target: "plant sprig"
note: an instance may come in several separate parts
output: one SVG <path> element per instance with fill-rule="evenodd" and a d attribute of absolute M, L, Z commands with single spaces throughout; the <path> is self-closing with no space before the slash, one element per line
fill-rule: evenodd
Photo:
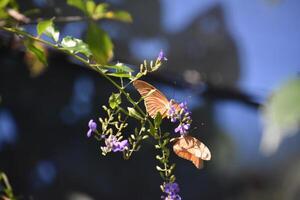
<path fill-rule="evenodd" d="M 161 51 L 155 61 L 144 61 L 140 66 L 139 71 L 135 73 L 133 69 L 126 65 L 121 63 L 114 64 L 109 63 L 112 57 L 113 46 L 109 37 L 101 28 L 96 25 L 94 21 L 104 18 L 114 19 L 128 22 L 131 21 L 130 15 L 123 11 L 115 12 L 108 10 L 107 4 L 96 4 L 91 0 L 68 0 L 68 4 L 74 6 L 80 10 L 87 16 L 89 25 L 86 42 L 80 39 L 69 36 L 60 39 L 60 34 L 55 25 L 55 18 L 39 21 L 37 25 L 37 35 L 33 35 L 25 31 L 19 27 L 18 23 L 7 23 L 3 26 L 0 25 L 0 30 L 15 34 L 24 40 L 25 47 L 43 64 L 47 66 L 47 60 L 45 51 L 36 44 L 42 44 L 59 52 L 65 53 L 74 59 L 80 62 L 87 68 L 96 72 L 102 77 L 109 81 L 116 89 L 118 93 L 112 93 L 108 101 L 108 105 L 102 107 L 107 116 L 99 118 L 100 129 L 97 129 L 97 123 L 92 120 L 89 123 L 89 130 L 87 134 L 89 137 L 93 132 L 95 138 L 99 141 L 104 141 L 105 146 L 101 146 L 102 155 L 106 155 L 110 152 L 122 151 L 124 159 L 129 159 L 133 153 L 139 150 L 142 144 L 142 141 L 152 137 L 156 142 L 155 148 L 161 151 L 156 157 L 159 163 L 156 168 L 163 180 L 162 191 L 166 192 L 166 188 L 167 184 L 173 184 L 176 178 L 173 172 L 176 164 L 170 164 L 169 159 L 170 151 L 168 147 L 170 140 L 169 133 L 163 133 L 161 129 L 162 116 L 158 113 L 154 119 L 147 114 L 141 107 L 140 102 L 144 101 L 144 96 L 137 100 L 133 99 L 127 89 L 133 82 L 149 74 L 158 70 L 167 59 Z M 127 130 L 128 125 L 127 118 L 132 118 L 136 120 L 137 125 L 132 132 Z M 130 107 L 124 108 L 122 99 L 129 103 Z M 52 40 L 52 43 L 42 38 L 43 34 Z M 98 35 L 101 39 L 101 43 L 95 40 Z M 126 140 L 124 132 L 128 132 L 128 137 Z"/>

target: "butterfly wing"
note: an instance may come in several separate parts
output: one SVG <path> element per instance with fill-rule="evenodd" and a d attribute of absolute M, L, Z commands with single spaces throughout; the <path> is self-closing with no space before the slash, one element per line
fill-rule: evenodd
<path fill-rule="evenodd" d="M 203 160 L 210 160 L 211 158 L 211 154 L 208 148 L 201 142 L 195 138 L 190 136 L 186 136 L 178 138 L 173 147 L 174 152 L 180 157 L 190 161 L 199 169 L 203 167 Z"/>
<path fill-rule="evenodd" d="M 159 111 L 162 116 L 162 117 L 166 117 L 169 105 L 169 102 L 165 95 L 163 94 L 157 89 L 155 87 L 144 81 L 138 80 L 137 80 L 133 82 L 133 86 L 137 89 L 140 94 L 144 99 L 146 109 L 148 114 L 149 114 L 153 119 Z"/>
<path fill-rule="evenodd" d="M 211 159 L 211 155 L 210 151 L 206 145 L 205 145 L 201 142 L 195 138 L 192 137 L 194 141 L 194 147 L 189 150 L 189 151 L 197 157 L 202 159 L 203 160 L 209 160 Z"/>

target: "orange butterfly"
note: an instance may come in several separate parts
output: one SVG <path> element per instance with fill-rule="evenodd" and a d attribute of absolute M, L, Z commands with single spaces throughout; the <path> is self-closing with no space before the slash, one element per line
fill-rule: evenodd
<path fill-rule="evenodd" d="M 172 106 L 170 104 L 175 107 L 176 111 L 180 111 L 180 106 L 176 102 L 170 101 L 157 89 L 155 87 L 144 81 L 138 80 L 133 81 L 133 85 L 138 91 L 144 99 L 146 109 L 148 114 L 153 118 L 155 117 L 158 112 L 160 112 L 163 118 L 168 116 L 168 112 Z M 208 148 L 201 142 L 195 138 L 190 136 L 182 136 L 175 139 L 176 141 L 173 147 L 174 152 L 180 157 L 189 160 L 193 162 L 198 169 L 202 168 L 203 164 L 203 160 L 211 160 L 211 154 Z"/>
<path fill-rule="evenodd" d="M 159 111 L 163 118 L 167 116 L 168 116 L 168 112 L 170 108 L 170 102 L 166 97 L 166 96 L 153 86 L 148 83 L 144 81 L 138 80 L 133 81 L 133 85 L 144 99 L 145 106 L 148 114 L 154 119 L 156 115 Z M 176 110 L 180 110 L 180 108 L 178 104 L 173 101 L 171 101 Z"/>
<path fill-rule="evenodd" d="M 201 142 L 197 139 L 193 137 L 189 136 L 181 136 L 183 137 L 176 138 L 175 143 L 173 146 L 173 151 L 180 157 L 189 160 L 200 170 L 203 166 L 203 160 L 210 160 L 211 158 L 211 154 L 209 149 Z"/>

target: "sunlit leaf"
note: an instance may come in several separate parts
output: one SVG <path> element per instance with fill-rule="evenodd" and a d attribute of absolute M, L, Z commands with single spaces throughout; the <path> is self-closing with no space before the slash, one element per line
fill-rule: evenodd
<path fill-rule="evenodd" d="M 67 4 L 69 5 L 77 8 L 84 12 L 86 12 L 86 9 L 84 0 L 67 0 Z"/>
<path fill-rule="evenodd" d="M 130 74 L 126 73 L 107 73 L 107 75 L 121 78 L 131 78 L 132 76 Z"/>
<path fill-rule="evenodd" d="M 300 131 L 300 108 L 299 104 L 300 100 L 300 79 L 296 79 L 289 81 L 276 90 L 270 98 L 266 103 L 262 109 L 262 111 L 264 126 L 263 135 L 261 143 L 261 149 L 263 153 L 267 154 L 271 154 L 275 152 L 284 138 L 292 136 Z"/>
<path fill-rule="evenodd" d="M 128 22 L 132 22 L 132 18 L 130 14 L 128 12 L 124 11 L 109 11 L 111 12 L 107 12 L 104 17 L 109 19 L 120 20 L 118 21 Z"/>
<path fill-rule="evenodd" d="M 38 23 L 37 26 L 37 32 L 39 36 L 43 34 L 45 34 L 49 37 L 51 38 L 56 42 L 58 42 L 59 38 L 59 34 L 60 34 L 58 30 L 54 27 L 53 20 L 54 19 L 48 19 L 50 20 L 45 20 Z"/>
<path fill-rule="evenodd" d="M 49 19 L 49 20 L 40 21 L 37 25 L 37 31 L 38 35 L 42 35 L 46 30 L 48 27 L 53 25 L 53 19 Z"/>
<path fill-rule="evenodd" d="M 106 12 L 107 12 L 108 4 L 104 3 L 101 3 L 97 5 L 93 14 L 93 19 L 95 19 L 95 20 L 103 18 Z"/>
<path fill-rule="evenodd" d="M 90 49 L 89 50 L 88 45 L 81 40 L 70 36 L 67 36 L 62 39 L 61 45 L 64 49 L 76 54 L 76 53 L 80 53 L 86 56 L 86 57 L 90 57 L 92 55 Z"/>
<path fill-rule="evenodd" d="M 112 58 L 113 54 L 113 44 L 110 38 L 106 32 L 104 31 L 94 23 L 90 23 L 87 32 L 86 40 L 93 55 L 93 57 L 97 63 L 102 64 L 106 64 Z"/>
<path fill-rule="evenodd" d="M 46 30 L 45 34 L 50 37 L 56 42 L 58 42 L 60 33 L 59 32 L 53 25 L 51 26 L 49 26 Z"/>
<path fill-rule="evenodd" d="M 115 65 L 105 65 L 103 66 L 104 68 L 113 69 L 123 72 L 134 72 L 131 68 L 127 66 L 122 63 L 119 63 Z"/>
<path fill-rule="evenodd" d="M 143 119 L 139 113 L 133 108 L 131 107 L 126 108 L 128 109 L 128 112 L 130 116 L 135 118 L 139 120 L 142 120 Z"/>
<path fill-rule="evenodd" d="M 0 3 L 0 8 L 5 8 L 10 2 L 10 0 L 1 0 Z"/>
<path fill-rule="evenodd" d="M 94 13 L 95 9 L 96 6 L 94 1 L 92 0 L 90 0 L 86 2 L 86 6 L 87 14 L 92 17 Z"/>
<path fill-rule="evenodd" d="M 114 109 L 120 105 L 121 103 L 121 95 L 118 93 L 112 93 L 112 94 L 109 98 L 109 104 L 112 109 Z"/>
<path fill-rule="evenodd" d="M 0 19 L 5 19 L 9 17 L 7 16 L 9 16 L 4 8 L 1 9 L 0 7 Z M 4 23 L 4 22 L 3 21 L 3 23 Z"/>

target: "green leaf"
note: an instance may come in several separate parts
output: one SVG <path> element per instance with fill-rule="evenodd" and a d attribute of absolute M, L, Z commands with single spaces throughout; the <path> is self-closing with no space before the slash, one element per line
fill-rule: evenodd
<path fill-rule="evenodd" d="M 47 36 L 51 38 L 56 42 L 58 42 L 59 38 L 59 34 L 60 34 L 58 30 L 54 27 L 53 20 L 54 19 L 49 19 L 51 20 L 47 20 L 39 22 L 37 26 L 37 31 L 38 35 L 46 34 Z"/>
<path fill-rule="evenodd" d="M 92 0 L 88 0 L 86 3 L 86 9 L 88 16 L 92 17 L 94 13 L 95 9 L 96 6 L 94 1 Z"/>
<path fill-rule="evenodd" d="M 115 65 L 105 65 L 102 67 L 106 68 L 113 69 L 123 72 L 134 72 L 134 70 L 133 70 L 129 67 L 123 64 L 123 63 L 119 63 Z"/>
<path fill-rule="evenodd" d="M 77 8 L 84 12 L 86 12 L 85 2 L 82 0 L 67 0 L 67 4 L 69 5 Z"/>
<path fill-rule="evenodd" d="M 130 78 L 133 76 L 127 73 L 107 73 L 107 75 L 121 78 Z"/>
<path fill-rule="evenodd" d="M 47 28 L 53 25 L 53 19 L 48 20 L 40 21 L 37 25 L 37 31 L 38 35 L 42 35 L 46 30 Z"/>
<path fill-rule="evenodd" d="M 170 182 L 172 183 L 175 182 L 176 178 L 173 174 L 170 178 Z"/>
<path fill-rule="evenodd" d="M 10 2 L 10 0 L 1 0 L 0 3 L 0 8 L 5 8 Z"/>
<path fill-rule="evenodd" d="M 106 3 L 101 3 L 97 5 L 93 14 L 93 19 L 97 20 L 103 18 L 106 12 L 107 12 L 108 4 Z"/>
<path fill-rule="evenodd" d="M 88 45 L 81 40 L 70 36 L 67 36 L 62 39 L 61 45 L 63 48 L 64 49 L 70 51 L 72 53 L 80 53 L 86 56 L 86 57 L 90 57 L 92 55 L 90 49 L 89 50 Z"/>
<path fill-rule="evenodd" d="M 139 113 L 133 108 L 131 107 L 126 108 L 128 109 L 128 112 L 130 116 L 135 118 L 139 120 L 143 120 L 143 119 Z"/>
<path fill-rule="evenodd" d="M 156 133 L 156 132 L 155 128 L 151 123 L 150 126 L 149 132 L 153 137 Z"/>
<path fill-rule="evenodd" d="M 97 63 L 105 65 L 110 59 L 111 61 L 113 54 L 113 44 L 110 38 L 107 33 L 100 28 L 94 23 L 92 23 L 94 22 L 90 23 L 87 31 L 86 40 L 93 55 L 93 57 Z"/>
<path fill-rule="evenodd" d="M 162 117 L 159 111 L 156 115 L 155 119 L 154 120 L 155 126 L 157 129 L 160 125 L 162 121 Z"/>
<path fill-rule="evenodd" d="M 109 98 L 109 104 L 112 109 L 114 109 L 120 105 L 121 103 L 121 95 L 118 93 L 112 93 L 112 94 Z"/>
<path fill-rule="evenodd" d="M 30 51 L 37 57 L 39 61 L 43 63 L 45 65 L 47 65 L 47 61 L 45 53 L 43 50 L 43 49 L 36 47 L 31 40 L 26 40 L 24 44 L 25 44 L 26 48 Z"/>
<path fill-rule="evenodd" d="M 56 42 L 58 42 L 60 33 L 59 32 L 53 25 L 51 26 L 49 26 L 46 30 L 45 34 L 49 37 L 50 37 Z"/>
<path fill-rule="evenodd" d="M 0 8 L 0 19 L 7 19 L 9 16 L 4 8 Z"/>
<path fill-rule="evenodd" d="M 300 79 L 298 78 L 287 82 L 274 92 L 262 109 L 262 111 L 264 126 L 263 134 L 261 144 L 261 148 L 262 152 L 268 155 L 274 153 L 278 148 L 281 142 L 286 138 L 294 135 L 300 132 L 300 108 L 299 104 L 300 100 Z"/>
<path fill-rule="evenodd" d="M 107 12 L 104 17 L 110 19 L 118 20 L 124 22 L 132 22 L 132 18 L 130 14 L 128 12 L 124 11 L 109 11 L 111 12 Z"/>

